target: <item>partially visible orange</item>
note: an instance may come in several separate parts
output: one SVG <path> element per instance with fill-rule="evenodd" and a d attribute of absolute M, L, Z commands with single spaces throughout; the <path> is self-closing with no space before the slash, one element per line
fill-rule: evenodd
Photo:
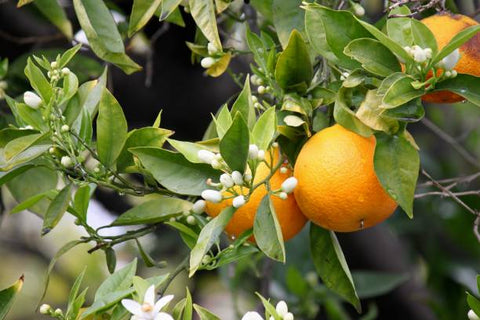
<path fill-rule="evenodd" d="M 373 160 L 376 141 L 375 137 L 365 138 L 336 124 L 317 133 L 308 140 L 298 155 L 294 169 L 294 175 L 298 181 L 294 194 L 298 205 L 305 216 L 313 222 L 327 229 L 340 232 L 352 232 L 373 226 L 383 221 L 393 213 L 398 204 L 384 191 L 375 173 Z"/>
<path fill-rule="evenodd" d="M 458 14 L 453 14 L 444 12 L 426 18 L 421 20 L 432 32 L 436 38 L 439 50 L 446 46 L 453 37 L 461 31 L 471 26 L 477 25 L 478 22 L 466 16 Z M 478 33 L 459 48 L 461 57 L 454 69 L 460 74 L 467 74 L 475 76 L 480 76 L 480 34 Z M 440 91 L 422 96 L 423 101 L 434 103 L 453 103 L 465 100 L 464 98 L 450 91 Z"/>
<path fill-rule="evenodd" d="M 287 199 L 283 200 L 276 196 L 272 196 L 272 201 L 282 232 L 283 238 L 285 241 L 290 239 L 300 232 L 307 220 L 298 207 L 293 194 L 289 194 Z M 253 226 L 257 209 L 261 201 L 267 193 L 264 183 L 256 189 L 251 195 L 247 203 L 241 207 L 237 209 L 233 217 L 225 229 L 226 233 L 231 236 L 237 237 L 245 231 L 251 229 Z M 232 199 L 227 199 L 217 204 L 207 201 L 205 210 L 208 215 L 215 217 L 225 208 L 232 205 Z M 279 189 L 284 181 L 291 176 L 291 169 L 285 173 L 281 173 L 278 169 L 270 179 L 270 185 L 272 190 Z M 265 163 L 261 163 L 257 168 L 254 180 L 254 184 L 263 180 L 270 174 L 270 170 Z M 235 191 L 246 195 L 248 192 L 248 188 L 235 186 Z M 274 148 L 274 166 L 278 164 L 279 156 L 279 152 L 278 148 Z M 229 197 L 233 195 L 229 192 L 224 192 L 224 197 Z M 271 159 L 267 152 L 266 160 L 269 164 Z"/>

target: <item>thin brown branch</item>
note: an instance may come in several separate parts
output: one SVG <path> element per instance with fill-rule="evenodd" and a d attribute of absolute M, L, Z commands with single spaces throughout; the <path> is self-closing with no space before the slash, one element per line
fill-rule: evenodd
<path fill-rule="evenodd" d="M 410 8 L 412 13 L 403 15 L 404 14 L 398 14 L 390 15 L 389 18 L 402 17 L 412 17 L 429 9 L 434 8 L 438 11 L 445 11 L 445 0 L 431 0 L 424 4 L 425 0 L 391 0 L 392 4 L 385 9 L 386 12 L 389 12 L 396 8 L 411 3 L 415 4 Z"/>
<path fill-rule="evenodd" d="M 441 191 L 435 191 L 431 192 L 427 192 L 423 193 L 415 194 L 415 199 L 418 199 L 430 196 L 432 196 L 451 197 L 449 196 L 451 195 Z M 454 195 L 457 197 L 467 196 L 474 195 L 480 196 L 480 190 L 471 190 L 473 191 L 456 192 L 452 192 L 452 195 Z M 450 190 L 447 187 L 446 190 Z"/>

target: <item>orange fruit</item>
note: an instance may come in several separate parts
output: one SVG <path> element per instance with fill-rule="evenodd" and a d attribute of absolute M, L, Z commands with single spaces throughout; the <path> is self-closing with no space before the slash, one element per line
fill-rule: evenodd
<path fill-rule="evenodd" d="M 300 232 L 307 220 L 298 207 L 293 194 L 289 194 L 287 199 L 283 200 L 276 196 L 272 196 L 272 201 L 282 232 L 284 241 L 291 239 Z M 253 227 L 256 211 L 261 201 L 267 193 L 264 183 L 253 191 L 247 203 L 237 209 L 225 230 L 228 235 L 237 237 L 245 231 Z M 207 201 L 205 211 L 210 216 L 215 217 L 225 208 L 232 205 L 232 199 L 226 199 L 219 203 L 213 203 Z M 278 169 L 270 179 L 270 185 L 272 190 L 279 189 L 284 180 L 291 176 L 291 170 L 287 169 L 287 173 L 282 173 Z M 263 161 L 257 168 L 253 183 L 257 183 L 263 180 L 270 174 L 270 170 Z M 248 194 L 248 189 L 244 187 L 235 186 L 235 191 L 239 193 Z M 279 156 L 279 149 L 273 149 L 274 157 L 274 165 L 278 164 Z M 269 164 L 271 160 L 269 152 L 266 152 L 266 160 Z M 233 195 L 229 192 L 223 192 L 224 197 L 229 197 Z M 249 240 L 253 241 L 253 237 Z"/>
<path fill-rule="evenodd" d="M 350 232 L 373 226 L 383 221 L 392 214 L 397 206 L 395 202 L 383 189 L 374 171 L 373 159 L 376 140 L 374 136 L 366 138 L 344 128 L 338 124 L 322 130 L 310 138 L 305 144 L 298 155 L 294 169 L 294 175 L 298 181 L 294 194 L 298 205 L 305 216 L 313 222 L 327 229 L 340 232 Z"/>
<path fill-rule="evenodd" d="M 479 24 L 478 22 L 464 15 L 454 14 L 444 12 L 426 18 L 421 20 L 432 32 L 436 38 L 439 50 L 446 46 L 453 37 L 461 31 L 471 26 Z M 480 34 L 478 33 L 459 48 L 461 57 L 454 69 L 460 74 L 467 74 L 475 76 L 480 76 Z M 423 101 L 435 103 L 453 103 L 465 100 L 464 98 L 450 91 L 440 91 L 422 96 Z"/>

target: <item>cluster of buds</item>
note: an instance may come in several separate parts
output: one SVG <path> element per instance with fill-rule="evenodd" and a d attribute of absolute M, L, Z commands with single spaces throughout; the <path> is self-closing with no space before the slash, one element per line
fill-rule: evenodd
<path fill-rule="evenodd" d="M 432 53 L 433 53 L 431 48 L 421 48 L 419 45 L 415 45 L 411 47 L 407 46 L 403 49 L 413 58 L 415 62 L 419 63 L 423 63 L 432 58 Z"/>
<path fill-rule="evenodd" d="M 44 315 L 48 315 L 55 318 L 63 318 L 63 312 L 61 309 L 57 308 L 58 309 L 53 309 L 50 305 L 46 304 L 44 304 L 40 306 L 39 310 L 40 314 Z"/>
<path fill-rule="evenodd" d="M 207 69 L 211 67 L 220 60 L 216 57 L 221 50 L 214 45 L 213 43 L 209 42 L 207 46 L 207 48 L 209 56 L 203 58 L 200 63 L 203 68 Z"/>
<path fill-rule="evenodd" d="M 68 75 L 70 72 L 69 68 L 63 67 L 65 68 L 60 69 L 57 61 L 54 61 L 50 63 L 51 70 L 47 72 L 47 76 L 52 80 L 50 81 L 57 81 L 61 78 Z"/>
<path fill-rule="evenodd" d="M 286 320 L 294 320 L 294 315 L 290 312 L 288 311 L 288 307 L 285 301 L 284 302 L 283 300 L 278 302 L 275 308 L 276 312 L 281 319 Z M 243 316 L 241 320 L 263 320 L 263 318 L 259 313 L 254 311 L 249 311 L 251 312 L 248 312 Z M 275 319 L 271 316 L 269 320 Z"/>
<path fill-rule="evenodd" d="M 197 155 L 198 159 L 202 162 L 210 165 L 215 169 L 221 169 L 225 167 L 226 165 L 223 159 L 219 153 L 215 153 L 207 150 L 198 150 Z"/>
<path fill-rule="evenodd" d="M 437 63 L 436 67 L 441 68 L 445 70 L 445 76 L 448 77 L 455 77 L 458 73 L 453 69 L 457 64 L 461 57 L 459 49 L 458 48 L 444 58 L 439 62 Z"/>
<path fill-rule="evenodd" d="M 269 86 L 265 86 L 264 80 L 260 77 L 254 74 L 250 77 L 250 81 L 252 84 L 253 85 L 257 86 L 257 91 L 259 95 L 263 95 L 271 91 L 271 87 Z"/>
<path fill-rule="evenodd" d="M 263 161 L 265 158 L 265 151 L 258 148 L 258 146 L 254 144 L 251 144 L 249 145 L 248 158 L 252 160 L 256 160 Z"/>
<path fill-rule="evenodd" d="M 283 181 L 282 185 L 281 185 L 280 189 L 275 191 L 274 194 L 278 196 L 280 199 L 285 200 L 288 198 L 288 194 L 292 193 L 298 183 L 298 180 L 294 177 L 292 176 Z M 287 173 L 288 169 L 284 167 L 281 168 L 284 172 L 281 169 L 281 173 Z"/>

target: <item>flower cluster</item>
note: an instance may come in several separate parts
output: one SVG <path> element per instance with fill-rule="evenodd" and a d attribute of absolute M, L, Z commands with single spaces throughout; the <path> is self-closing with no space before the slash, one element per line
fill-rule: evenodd
<path fill-rule="evenodd" d="M 288 307 L 285 301 L 284 302 L 283 300 L 278 302 L 275 308 L 276 312 L 281 319 L 286 320 L 294 320 L 294 315 L 290 312 L 288 311 Z M 263 317 L 257 312 L 253 311 L 249 311 L 243 316 L 241 320 L 263 320 Z M 269 320 L 273 320 L 275 318 L 271 316 Z"/>
<path fill-rule="evenodd" d="M 132 314 L 131 320 L 173 320 L 173 318 L 170 314 L 160 311 L 175 297 L 172 295 L 164 296 L 155 303 L 155 286 L 151 285 L 146 292 L 142 303 L 129 299 L 123 299 L 121 302 L 124 307 Z"/>
<path fill-rule="evenodd" d="M 210 68 L 211 67 L 220 60 L 219 59 L 218 57 L 216 57 L 221 51 L 220 49 L 216 47 L 213 43 L 209 42 L 207 46 L 207 48 L 209 56 L 203 58 L 200 62 L 201 66 L 206 69 Z"/>
<path fill-rule="evenodd" d="M 432 58 L 432 53 L 433 53 L 431 48 L 422 48 L 417 45 L 412 46 L 414 47 L 405 46 L 404 49 L 414 60 L 415 62 L 419 63 L 423 63 Z"/>

